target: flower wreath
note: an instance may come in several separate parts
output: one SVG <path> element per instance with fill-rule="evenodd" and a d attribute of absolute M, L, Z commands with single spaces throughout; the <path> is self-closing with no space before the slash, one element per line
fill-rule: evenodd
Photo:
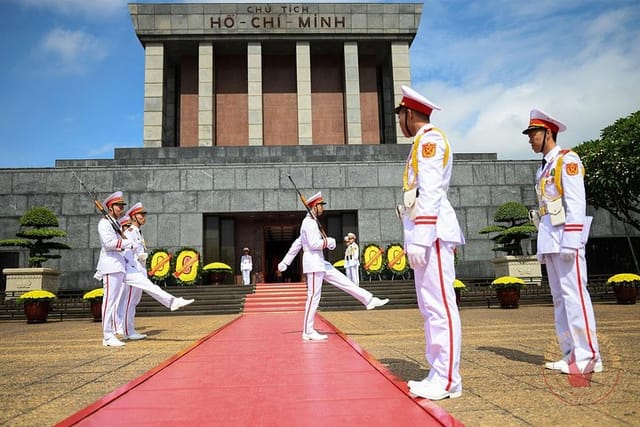
<path fill-rule="evenodd" d="M 162 281 L 169 277 L 172 269 L 171 263 L 172 255 L 166 248 L 156 248 L 149 253 L 146 264 L 148 275 L 154 282 L 158 281 Z"/>
<path fill-rule="evenodd" d="M 189 286 L 201 282 L 202 268 L 199 253 L 194 249 L 190 247 L 183 247 L 176 251 L 175 255 L 172 259 L 172 271 L 174 271 L 173 275 L 176 280 L 177 284 L 184 286 Z"/>
<path fill-rule="evenodd" d="M 404 275 L 409 269 L 409 265 L 407 257 L 405 253 L 402 245 L 398 243 L 393 243 L 387 247 L 384 258 L 388 269 L 394 274 L 399 275 Z"/>
<path fill-rule="evenodd" d="M 364 249 L 362 253 L 363 262 L 362 263 L 363 268 L 367 273 L 372 274 L 378 274 L 382 272 L 385 266 L 384 262 L 384 252 L 382 248 L 375 244 L 368 244 Z"/>

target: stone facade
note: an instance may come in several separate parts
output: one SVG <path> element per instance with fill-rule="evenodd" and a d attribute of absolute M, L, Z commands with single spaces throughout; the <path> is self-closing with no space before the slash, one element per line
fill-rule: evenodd
<path fill-rule="evenodd" d="M 402 240 L 402 228 L 393 210 L 401 197 L 401 177 L 408 145 L 345 146 L 237 147 L 130 149 L 118 149 L 113 160 L 59 160 L 55 168 L 37 169 L 0 169 L 0 239 L 13 237 L 19 226 L 18 219 L 30 206 L 43 205 L 53 210 L 69 237 L 64 240 L 73 248 L 64 252 L 61 260 L 48 262 L 46 266 L 63 270 L 60 287 L 64 289 L 88 289 L 97 285 L 92 277 L 99 252 L 97 225 L 100 215 L 72 173 L 72 168 L 100 198 L 117 189 L 122 189 L 128 202 L 142 201 L 149 212 L 144 232 L 150 247 L 165 247 L 173 250 L 182 246 L 190 246 L 200 251 L 203 247 L 203 215 L 208 214 L 227 214 L 257 212 L 303 212 L 302 206 L 287 176 L 292 176 L 305 196 L 320 189 L 329 201 L 328 211 L 352 210 L 357 212 L 357 233 L 361 248 L 369 242 L 385 246 Z M 493 276 L 493 242 L 477 231 L 491 223 L 497 206 L 507 201 L 520 201 L 531 207 L 536 202 L 532 183 L 538 161 L 498 161 L 494 154 L 454 154 L 453 179 L 449 194 L 468 243 L 459 251 L 460 259 L 457 269 L 460 278 Z M 624 236 L 624 228 L 603 211 L 597 211 L 590 236 Z M 23 253 L 21 257 L 24 266 L 27 255 Z"/>

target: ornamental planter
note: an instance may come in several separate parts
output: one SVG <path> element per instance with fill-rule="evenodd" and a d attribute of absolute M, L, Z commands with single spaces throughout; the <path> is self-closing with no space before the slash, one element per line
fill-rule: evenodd
<path fill-rule="evenodd" d="M 225 283 L 227 272 L 208 272 L 208 277 L 210 286 L 211 285 L 220 285 Z"/>
<path fill-rule="evenodd" d="M 636 304 L 637 298 L 637 287 L 633 286 L 615 286 L 614 289 L 617 304 Z"/>
<path fill-rule="evenodd" d="M 501 308 L 506 309 L 517 309 L 519 306 L 520 288 L 516 287 L 508 287 L 504 288 L 496 288 L 496 295 L 499 301 Z"/>
<path fill-rule="evenodd" d="M 102 301 L 91 301 L 90 304 L 90 308 L 94 322 L 101 322 L 102 318 Z"/>
<path fill-rule="evenodd" d="M 48 314 L 50 309 L 50 301 L 46 300 L 40 301 L 35 300 L 33 301 L 28 301 L 24 303 L 24 310 L 27 321 L 27 323 L 43 323 L 47 321 Z"/>
<path fill-rule="evenodd" d="M 541 284 L 542 276 L 541 267 L 536 256 L 501 256 L 493 259 L 492 262 L 494 264 L 495 274 L 496 277 L 509 276 L 521 278 L 528 284 L 534 284 L 539 286 Z"/>
<path fill-rule="evenodd" d="M 18 295 L 31 290 L 45 290 L 53 293 L 57 293 L 59 286 L 59 281 L 60 271 L 49 268 L 37 268 L 6 268 L 2 270 L 6 277 L 6 299 L 16 299 Z"/>
<path fill-rule="evenodd" d="M 456 304 L 459 308 L 460 307 L 461 291 L 461 289 L 454 289 L 455 294 L 456 298 Z"/>

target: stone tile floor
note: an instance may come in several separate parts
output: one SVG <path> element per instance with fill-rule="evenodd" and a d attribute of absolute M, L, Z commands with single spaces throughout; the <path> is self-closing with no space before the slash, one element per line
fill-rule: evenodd
<path fill-rule="evenodd" d="M 457 399 L 440 401 L 439 405 L 465 424 L 471 426 L 516 426 L 597 425 L 617 426 L 640 425 L 640 367 L 634 356 L 640 352 L 640 305 L 617 305 L 613 303 L 598 303 L 594 305 L 605 371 L 594 375 L 580 387 L 570 384 L 568 376 L 543 370 L 543 362 L 560 358 L 553 326 L 553 310 L 551 306 L 522 306 L 516 310 L 477 308 L 462 308 L 463 340 L 462 358 L 463 396 Z M 52 320 L 43 324 L 28 324 L 23 321 L 0 321 L 0 425 L 23 426 L 52 425 L 92 403 L 188 347 L 202 337 L 233 319 L 236 315 L 200 316 L 181 316 L 138 317 L 138 330 L 149 335 L 147 340 L 130 343 L 124 348 L 104 348 L 101 344 L 100 324 L 89 320 Z M 425 377 L 428 368 L 424 356 L 424 338 L 420 314 L 417 309 L 385 310 L 372 311 L 326 312 L 320 313 L 403 380 Z"/>

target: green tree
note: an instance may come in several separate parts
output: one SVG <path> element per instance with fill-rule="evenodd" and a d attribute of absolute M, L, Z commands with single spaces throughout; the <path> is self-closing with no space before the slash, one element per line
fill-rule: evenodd
<path fill-rule="evenodd" d="M 640 231 L 640 110 L 626 117 L 618 119 L 615 123 L 602 130 L 600 139 L 588 141 L 581 144 L 574 149 L 580 156 L 586 171 L 585 180 L 586 199 L 589 204 L 597 209 L 602 208 L 606 210 L 614 217 Z"/>
<path fill-rule="evenodd" d="M 61 255 L 49 253 L 51 250 L 70 249 L 70 246 L 63 243 L 52 241 L 50 240 L 59 237 L 66 237 L 68 233 L 57 228 L 59 225 L 58 220 L 54 213 L 45 207 L 33 207 L 26 212 L 20 219 L 20 230 L 16 233 L 17 239 L 10 239 L 0 240 L 0 246 L 9 246 L 29 248 L 29 267 L 41 267 L 42 263 L 50 259 L 58 259 Z"/>
<path fill-rule="evenodd" d="M 521 242 L 536 233 L 536 228 L 530 221 L 527 207 L 523 204 L 519 202 L 506 202 L 499 207 L 494 216 L 493 221 L 499 224 L 489 226 L 484 228 L 479 231 L 480 234 L 497 234 L 491 238 L 497 245 L 491 250 L 495 251 L 506 252 L 507 255 L 514 256 L 524 255 Z"/>

